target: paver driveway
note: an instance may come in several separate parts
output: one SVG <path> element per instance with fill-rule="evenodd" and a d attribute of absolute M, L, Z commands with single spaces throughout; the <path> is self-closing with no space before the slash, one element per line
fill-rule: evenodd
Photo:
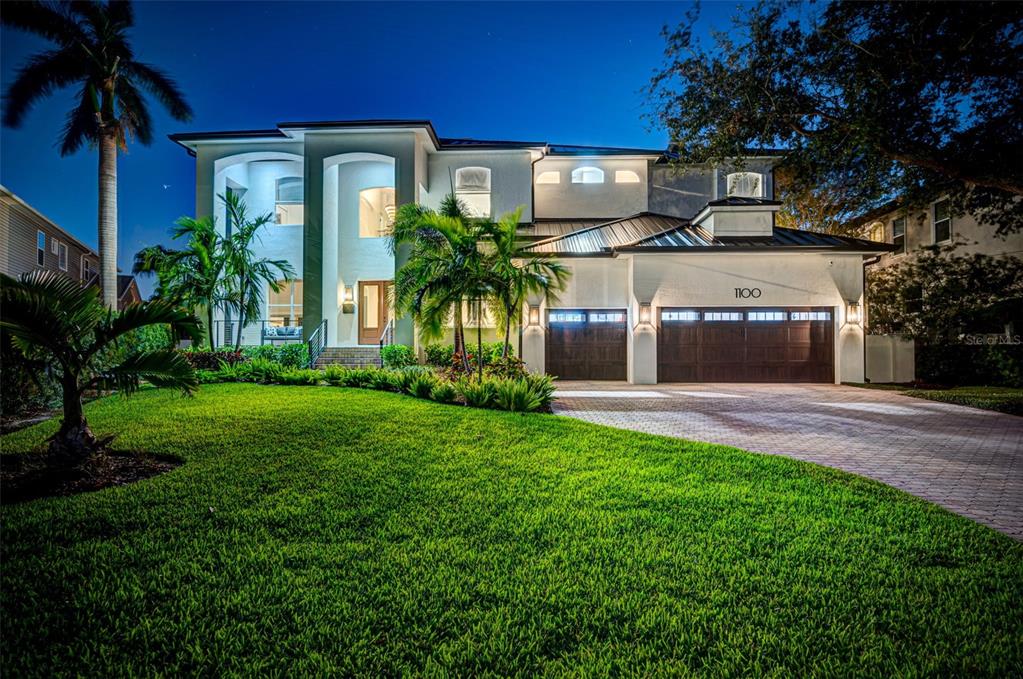
<path fill-rule="evenodd" d="M 672 384 L 637 386 L 619 383 L 567 382 L 560 384 L 555 412 L 614 427 L 722 444 L 814 462 L 873 478 L 931 501 L 1023 540 L 1023 418 L 909 397 L 894 392 L 828 385 Z"/>

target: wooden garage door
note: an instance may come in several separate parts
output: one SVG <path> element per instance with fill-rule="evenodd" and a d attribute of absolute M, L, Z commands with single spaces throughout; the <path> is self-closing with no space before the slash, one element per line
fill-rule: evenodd
<path fill-rule="evenodd" d="M 747 308 L 683 309 L 665 308 L 660 310 L 658 334 L 658 382 L 806 382 L 829 383 L 834 382 L 834 325 L 832 309 L 801 307 L 764 309 Z"/>
<path fill-rule="evenodd" d="M 626 380 L 627 330 L 625 310 L 597 310 L 555 309 L 548 312 L 546 342 L 546 372 L 565 380 Z"/>

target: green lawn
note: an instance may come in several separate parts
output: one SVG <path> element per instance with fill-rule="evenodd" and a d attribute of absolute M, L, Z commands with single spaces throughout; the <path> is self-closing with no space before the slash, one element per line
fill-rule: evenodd
<path fill-rule="evenodd" d="M 863 383 L 846 383 L 851 386 L 872 389 L 901 391 L 905 395 L 936 401 L 950 403 L 1017 415 L 1023 415 L 1023 389 L 1006 387 L 967 386 L 942 389 L 915 389 L 906 385 Z"/>
<path fill-rule="evenodd" d="M 620 431 L 547 415 L 520 415 L 443 406 L 394 394 L 324 387 L 268 387 L 236 384 L 208 386 L 193 400 L 158 391 L 94 402 L 87 408 L 96 433 L 119 431 L 118 447 L 178 455 L 186 464 L 167 474 L 131 486 L 2 507 L 2 675 L 9 676 L 164 674 L 328 675 L 466 674 L 767 675 L 1017 675 L 1023 665 L 1023 544 L 881 484 L 822 467 L 727 448 Z M 56 424 L 50 422 L 0 439 L 7 454 L 36 447 Z"/>

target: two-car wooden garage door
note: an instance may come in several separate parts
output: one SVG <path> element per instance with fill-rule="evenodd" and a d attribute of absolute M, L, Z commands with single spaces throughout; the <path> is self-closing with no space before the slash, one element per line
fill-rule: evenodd
<path fill-rule="evenodd" d="M 834 382 L 834 328 L 830 308 L 755 309 L 757 308 L 721 308 L 659 309 L 657 316 L 657 382 Z M 627 373 L 627 324 L 625 310 L 553 310 L 549 312 L 546 344 L 546 372 L 566 380 L 625 380 Z"/>

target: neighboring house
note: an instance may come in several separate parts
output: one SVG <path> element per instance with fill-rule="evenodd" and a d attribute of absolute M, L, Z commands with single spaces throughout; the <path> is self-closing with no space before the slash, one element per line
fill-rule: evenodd
<path fill-rule="evenodd" d="M 95 251 L 82 243 L 5 187 L 0 186 L 0 273 L 14 277 L 36 270 L 47 270 L 61 273 L 85 285 L 98 285 L 99 257 Z M 121 309 L 125 304 L 142 300 L 133 275 L 118 274 L 118 305 Z"/>
<path fill-rule="evenodd" d="M 613 379 L 641 383 L 676 381 L 831 382 L 863 380 L 864 335 L 859 316 L 863 302 L 863 261 L 891 247 L 861 239 L 814 234 L 776 227 L 772 156 L 751 157 L 741 171 L 699 165 L 678 172 L 661 150 L 556 145 L 550 143 L 439 138 L 428 121 L 364 121 L 283 123 L 272 129 L 171 135 L 196 158 L 196 216 L 214 215 L 223 232 L 232 229 L 218 195 L 239 193 L 252 214 L 273 213 L 277 221 L 264 235 L 260 255 L 289 260 L 299 279 L 264 298 L 266 316 L 243 330 L 243 343 L 259 343 L 278 335 L 325 333 L 328 347 L 376 347 L 383 340 L 413 345 L 416 341 L 411 319 L 393 317 L 387 290 L 408 253 L 391 254 L 385 239 L 396 208 L 414 201 L 435 209 L 452 190 L 478 215 L 500 216 L 521 206 L 521 235 L 531 250 L 562 260 L 573 274 L 556 305 L 533 299 L 522 320 L 519 347 L 529 368 L 569 379 Z"/>

